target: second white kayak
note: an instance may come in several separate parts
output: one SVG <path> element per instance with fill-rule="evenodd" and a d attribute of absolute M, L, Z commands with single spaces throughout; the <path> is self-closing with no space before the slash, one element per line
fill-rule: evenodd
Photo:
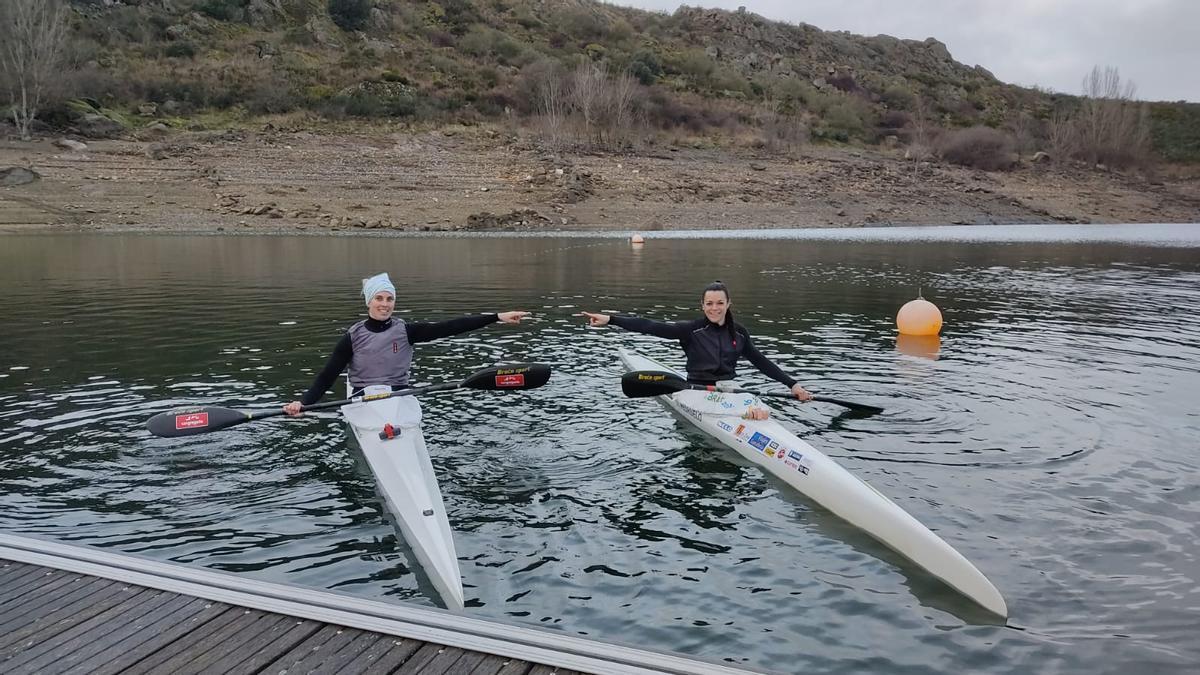
<path fill-rule="evenodd" d="M 421 430 L 421 407 L 413 396 L 397 397 L 348 405 L 342 407 L 342 413 L 350 426 L 376 479 L 379 491 L 406 541 L 448 608 L 459 609 L 464 608 L 464 595 L 459 566 L 446 509 Z M 390 391 L 389 387 L 367 387 L 367 394 Z M 380 436 L 386 425 L 391 425 L 392 437 L 384 440 Z"/>
<path fill-rule="evenodd" d="M 885 496 L 850 473 L 839 464 L 771 419 L 762 421 L 743 420 L 738 413 L 750 404 L 767 407 L 751 395 L 698 391 L 682 391 L 672 395 L 656 397 L 667 407 L 695 426 L 751 462 L 780 479 L 820 505 L 873 537 L 988 610 L 1002 617 L 1007 617 L 1006 603 L 997 589 L 973 564 L 938 536 Z M 621 350 L 620 357 L 627 370 L 675 371 L 632 351 Z"/>

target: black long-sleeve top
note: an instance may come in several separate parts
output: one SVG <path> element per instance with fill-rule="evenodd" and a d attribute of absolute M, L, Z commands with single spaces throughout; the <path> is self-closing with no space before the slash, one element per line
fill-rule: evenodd
<path fill-rule="evenodd" d="M 631 331 L 671 339 L 678 339 L 687 359 L 686 367 L 689 381 L 698 384 L 711 385 L 717 381 L 733 379 L 736 375 L 735 367 L 739 358 L 743 356 L 764 374 L 790 388 L 798 381 L 782 371 L 779 367 L 758 351 L 745 327 L 733 321 L 731 331 L 729 325 L 716 325 L 704 317 L 695 320 L 665 323 L 633 316 L 611 315 L 609 323 Z"/>
<path fill-rule="evenodd" d="M 439 322 L 405 322 L 405 329 L 410 344 L 426 342 L 479 329 L 499 320 L 497 313 L 466 316 Z M 308 390 L 301 397 L 301 404 L 310 405 L 319 400 L 347 367 L 353 358 L 353 346 L 349 332 L 346 332 L 338 342 L 324 367 Z M 377 333 L 391 328 L 394 318 L 390 317 L 384 321 L 367 318 L 364 323 L 365 329 Z"/>

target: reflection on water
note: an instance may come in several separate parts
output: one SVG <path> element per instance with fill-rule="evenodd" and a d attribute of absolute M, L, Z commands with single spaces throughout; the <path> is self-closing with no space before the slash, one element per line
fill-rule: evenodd
<path fill-rule="evenodd" d="M 941 340 L 939 335 L 911 335 L 898 333 L 896 337 L 896 348 L 900 353 L 915 357 L 936 360 L 940 352 Z"/>
<path fill-rule="evenodd" d="M 1193 640 L 1200 508 L 1195 401 L 1200 390 L 1200 233 L 1185 226 L 1125 228 L 928 229 L 758 235 L 751 238 L 654 238 L 635 250 L 624 237 L 349 238 L 74 236 L 0 237 L 0 527 L 278 581 L 417 603 L 432 602 L 335 411 L 259 422 L 182 440 L 150 437 L 143 424 L 150 415 L 187 402 L 270 410 L 304 390 L 345 327 L 363 315 L 358 279 L 385 269 L 397 281 L 400 315 L 412 321 L 519 307 L 536 312 L 528 326 L 499 326 L 417 348 L 416 380 L 452 382 L 485 365 L 524 360 L 553 363 L 557 373 L 546 387 L 528 392 L 451 391 L 424 398 L 425 431 L 455 532 L 471 614 L 783 670 L 1009 672 L 1013 663 L 1037 662 L 1041 671 L 1186 671 L 1200 659 Z M 761 349 L 816 392 L 886 407 L 884 414 L 857 417 L 828 404 L 776 404 L 782 422 L 897 502 L 972 560 L 1004 592 L 1013 616 L 1005 628 L 873 541 L 665 414 L 655 402 L 620 397 L 616 348 L 629 345 L 674 364 L 681 360 L 671 342 L 582 324 L 579 310 L 623 311 L 669 321 L 696 316 L 699 289 L 717 277 L 731 285 L 735 312 Z M 942 310 L 945 323 L 940 340 L 896 335 L 895 311 L 919 289 Z M 745 384 L 769 388 L 763 377 L 743 369 Z"/>

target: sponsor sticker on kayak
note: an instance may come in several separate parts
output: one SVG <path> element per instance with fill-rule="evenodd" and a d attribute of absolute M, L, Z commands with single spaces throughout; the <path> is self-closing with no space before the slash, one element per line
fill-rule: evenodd
<path fill-rule="evenodd" d="M 748 444 L 760 451 L 765 451 L 771 440 L 768 436 L 759 432 L 755 432 L 748 441 Z"/>
<path fill-rule="evenodd" d="M 804 459 L 803 454 L 793 449 L 787 449 L 785 463 L 786 465 L 804 475 L 808 475 L 810 470 L 808 463 Z M 782 458 L 784 454 L 781 449 L 780 457 Z"/>
<path fill-rule="evenodd" d="M 718 421 L 718 427 L 725 431 L 733 433 L 733 427 L 729 423 L 722 421 Z"/>
<path fill-rule="evenodd" d="M 525 385 L 525 377 L 524 373 L 516 373 L 514 374 L 495 375 L 495 386 L 503 388 L 506 387 L 520 387 Z"/>
<path fill-rule="evenodd" d="M 679 408 L 685 413 L 698 421 L 703 421 L 703 415 L 700 411 L 679 402 Z"/>
<path fill-rule="evenodd" d="M 189 413 L 179 414 L 175 416 L 175 430 L 181 430 L 207 427 L 209 424 L 209 414 L 206 412 Z"/>

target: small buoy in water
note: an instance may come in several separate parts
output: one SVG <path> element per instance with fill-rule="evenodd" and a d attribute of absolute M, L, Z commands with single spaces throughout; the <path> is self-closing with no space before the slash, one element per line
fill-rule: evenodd
<path fill-rule="evenodd" d="M 917 299 L 909 301 L 901 307 L 896 317 L 896 323 L 900 333 L 908 335 L 923 336 L 939 334 L 943 322 L 940 310 L 932 303 L 919 296 Z"/>
<path fill-rule="evenodd" d="M 937 360 L 940 352 L 940 337 L 936 335 L 911 335 L 902 333 L 896 336 L 896 347 L 899 352 L 906 355 L 933 360 Z"/>
<path fill-rule="evenodd" d="M 633 234 L 630 239 L 631 243 L 636 245 L 644 243 L 644 239 L 642 235 L 638 234 Z"/>

